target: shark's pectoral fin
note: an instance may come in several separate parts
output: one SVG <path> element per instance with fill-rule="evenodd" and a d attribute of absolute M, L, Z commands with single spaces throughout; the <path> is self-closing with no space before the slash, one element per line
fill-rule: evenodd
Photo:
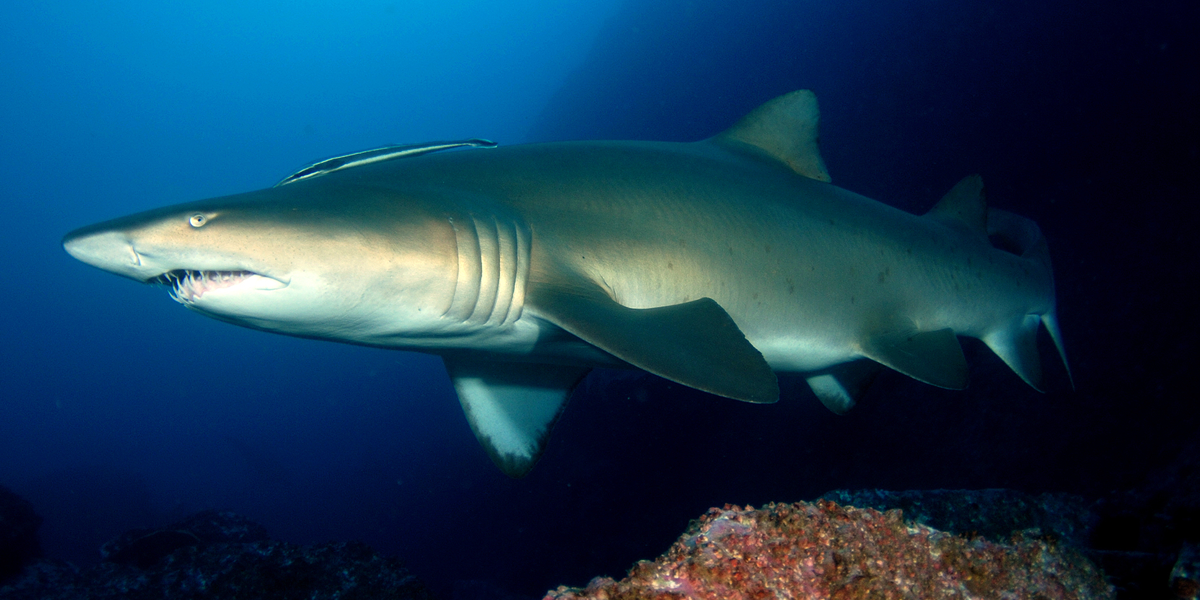
<path fill-rule="evenodd" d="M 878 332 L 870 336 L 862 346 L 861 350 L 864 356 L 920 381 L 940 387 L 951 389 L 962 389 L 967 388 L 969 377 L 967 364 L 960 345 L 953 331 L 946 328 L 938 330 L 923 332 L 902 329 Z"/>
<path fill-rule="evenodd" d="M 759 403 L 776 402 L 779 396 L 778 380 L 762 355 L 747 339 L 725 310 L 708 297 L 676 305 L 644 309 L 631 309 L 615 302 L 597 286 L 586 281 L 567 286 L 539 286 L 528 298 L 527 305 L 564 330 L 640 369 L 693 388 L 734 399 Z"/>
<path fill-rule="evenodd" d="M 812 390 L 826 407 L 836 414 L 843 415 L 857 404 L 878 374 L 881 368 L 880 364 L 871 360 L 856 360 L 834 366 L 806 376 L 806 380 Z"/>
<path fill-rule="evenodd" d="M 575 387 L 590 369 L 582 367 L 523 363 L 490 362 L 444 357 L 444 362 L 472 430 L 495 464 L 509 477 L 523 477 L 540 458 L 551 430 Z"/>

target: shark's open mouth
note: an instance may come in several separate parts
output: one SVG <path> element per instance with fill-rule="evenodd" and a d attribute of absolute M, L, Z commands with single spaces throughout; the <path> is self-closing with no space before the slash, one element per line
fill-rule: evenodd
<path fill-rule="evenodd" d="M 204 271 L 179 269 L 167 272 L 151 280 L 154 283 L 171 286 L 171 297 L 182 304 L 190 304 L 208 292 L 232 287 L 249 279 L 261 276 L 249 271 Z"/>

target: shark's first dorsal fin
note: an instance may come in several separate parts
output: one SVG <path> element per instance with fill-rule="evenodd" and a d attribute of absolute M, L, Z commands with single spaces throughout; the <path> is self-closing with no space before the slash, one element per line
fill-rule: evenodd
<path fill-rule="evenodd" d="M 491 148 L 496 147 L 498 143 L 482 139 L 470 139 L 458 141 L 444 141 L 405 145 L 392 145 L 343 155 L 321 160 L 308 165 L 278 182 L 274 187 L 278 187 L 301 180 L 308 179 L 344 169 L 384 161 L 416 156 L 448 149 L 462 147 L 474 147 Z"/>
<path fill-rule="evenodd" d="M 976 173 L 962 179 L 928 212 L 927 216 L 955 226 L 962 227 L 984 238 L 988 237 L 988 212 L 984 188 L 981 176 Z"/>
<path fill-rule="evenodd" d="M 819 151 L 819 110 L 815 94 L 809 90 L 798 90 L 770 100 L 744 117 L 732 127 L 714 137 L 714 141 L 727 145 L 731 142 L 747 144 L 758 148 L 777 160 L 786 164 L 796 173 L 819 181 L 830 182 L 830 177 Z"/>

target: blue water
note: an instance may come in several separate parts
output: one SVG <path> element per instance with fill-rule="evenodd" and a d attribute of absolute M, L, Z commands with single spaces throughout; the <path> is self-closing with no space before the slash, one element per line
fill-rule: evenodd
<path fill-rule="evenodd" d="M 996 487 L 1095 494 L 1136 486 L 1174 456 L 1200 425 L 1185 373 L 1196 357 L 1194 206 L 1200 169 L 1197 5 L 1182 1 L 1140 5 L 929 0 L 903 2 L 531 1 L 163 3 L 140 0 L 41 2 L 14 0 L 0 23 L 0 319 L 0 483 L 29 498 L 46 520 L 41 533 L 47 554 L 86 564 L 98 560 L 97 546 L 126 528 L 158 524 L 209 507 L 238 510 L 289 542 L 359 539 L 403 559 L 443 597 L 476 585 L 530 597 L 561 583 L 581 585 L 596 574 L 620 575 L 634 560 L 656 556 L 708 505 L 799 500 L 839 487 Z M 58 245 L 63 232 L 150 207 L 266 187 L 313 159 L 391 143 L 481 137 L 507 143 L 580 138 L 698 139 L 715 133 L 764 100 L 797 88 L 814 88 L 822 103 L 822 150 L 836 184 L 920 213 L 964 174 L 982 172 L 993 204 L 1037 219 L 1049 239 L 1057 273 L 1062 324 L 1079 389 L 1073 392 L 1043 343 L 1050 393 L 1031 392 L 980 344 L 966 344 L 974 384 L 963 393 L 938 390 L 893 374 L 883 376 L 861 407 L 839 419 L 792 381 L 778 406 L 748 406 L 634 374 L 599 372 L 580 386 L 534 472 L 522 481 L 505 479 L 477 446 L 437 358 L 274 336 L 205 319 L 170 301 L 163 289 L 138 285 L 74 261 Z"/>

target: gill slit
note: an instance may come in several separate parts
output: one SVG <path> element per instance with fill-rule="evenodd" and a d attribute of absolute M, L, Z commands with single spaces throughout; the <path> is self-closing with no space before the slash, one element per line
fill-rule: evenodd
<path fill-rule="evenodd" d="M 475 325 L 500 326 L 511 324 L 519 319 L 523 311 L 531 250 L 531 233 L 527 225 L 514 218 L 501 219 L 491 215 L 481 218 L 473 215 L 459 221 L 452 218 L 450 222 L 455 234 L 457 259 L 454 288 L 450 305 L 443 316 L 457 322 Z"/>

